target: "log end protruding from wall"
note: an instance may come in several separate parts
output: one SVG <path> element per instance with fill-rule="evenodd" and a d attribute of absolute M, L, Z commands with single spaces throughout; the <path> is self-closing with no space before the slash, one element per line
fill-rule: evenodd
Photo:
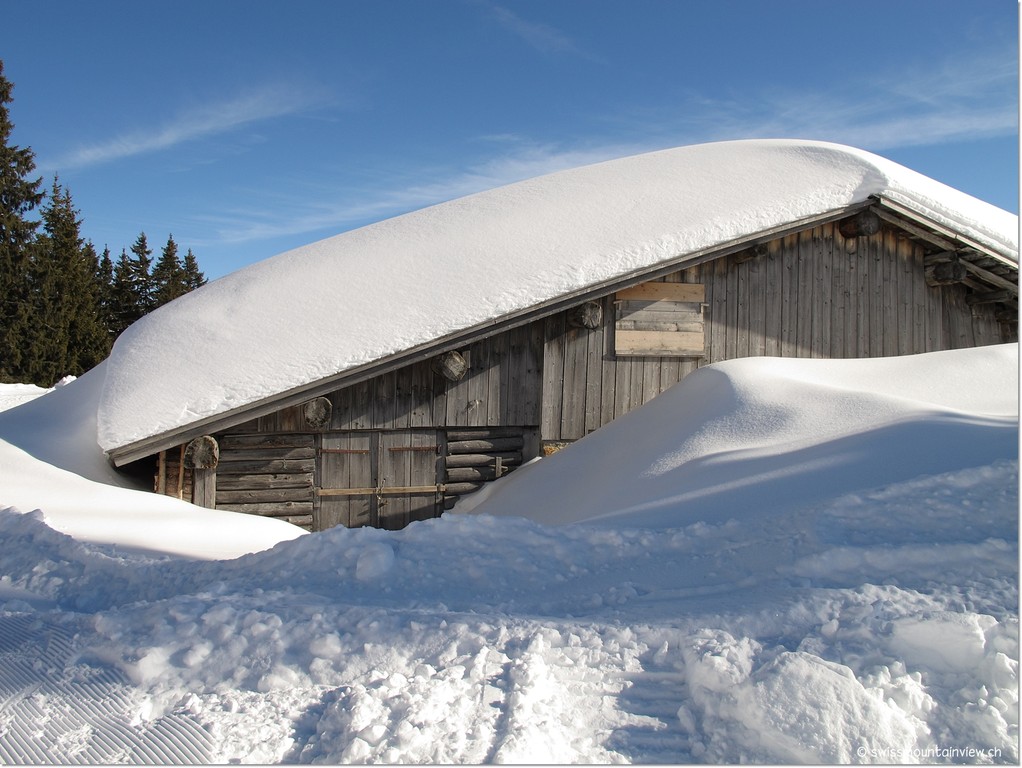
<path fill-rule="evenodd" d="M 870 236 L 879 232 L 881 227 L 881 221 L 878 215 L 870 210 L 864 210 L 839 222 L 838 227 L 840 234 L 846 239 Z"/>
<path fill-rule="evenodd" d="M 207 434 L 190 441 L 185 451 L 184 462 L 185 467 L 193 469 L 214 469 L 219 462 L 219 446 L 215 438 Z"/>
<path fill-rule="evenodd" d="M 320 429 L 328 425 L 332 416 L 332 403 L 327 397 L 318 397 L 305 403 L 303 411 L 306 424 L 311 428 L 316 429 Z"/>
<path fill-rule="evenodd" d="M 963 282 L 968 276 L 967 269 L 956 256 L 946 261 L 939 261 L 925 266 L 925 282 L 932 287 L 951 285 Z"/>
<path fill-rule="evenodd" d="M 468 370 L 468 364 L 464 357 L 456 351 L 449 351 L 442 354 L 435 359 L 433 367 L 434 371 L 442 375 L 449 380 L 454 382 L 459 381 L 465 376 Z"/>
<path fill-rule="evenodd" d="M 568 313 L 567 317 L 569 325 L 576 328 L 585 328 L 590 330 L 594 330 L 600 327 L 603 321 L 603 309 L 601 303 L 594 301 L 587 301 L 580 305 L 571 309 Z"/>

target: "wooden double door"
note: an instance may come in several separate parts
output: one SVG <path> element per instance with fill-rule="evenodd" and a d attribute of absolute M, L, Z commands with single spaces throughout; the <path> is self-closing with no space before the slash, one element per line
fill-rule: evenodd
<path fill-rule="evenodd" d="M 318 454 L 317 500 L 313 530 L 322 530 L 338 525 L 349 527 L 373 526 L 393 530 L 403 528 L 411 522 L 436 517 L 443 511 L 443 486 L 437 482 L 443 474 L 439 435 L 436 430 L 401 430 L 330 433 L 322 433 Z"/>

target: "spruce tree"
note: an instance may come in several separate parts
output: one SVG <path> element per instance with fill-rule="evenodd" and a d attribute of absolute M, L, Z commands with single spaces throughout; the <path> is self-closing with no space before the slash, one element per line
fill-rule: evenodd
<path fill-rule="evenodd" d="M 97 273 L 97 281 L 100 288 L 100 304 L 101 322 L 111 343 L 115 336 L 114 327 L 114 306 L 113 297 L 114 269 L 109 247 L 105 245 L 103 253 L 98 262 Z"/>
<path fill-rule="evenodd" d="M 71 327 L 71 336 L 73 347 L 73 353 L 71 358 L 73 375 L 79 375 L 91 369 L 104 360 L 109 354 L 112 344 L 107 325 L 104 302 L 108 284 L 103 281 L 100 261 L 92 242 L 86 242 L 81 252 L 81 270 L 80 277 L 83 294 L 82 308 Z"/>
<path fill-rule="evenodd" d="M 190 291 L 205 284 L 207 281 L 204 275 L 199 269 L 197 259 L 189 248 L 183 261 L 184 283 L 186 291 Z"/>
<path fill-rule="evenodd" d="M 131 256 L 124 249 L 113 269 L 113 275 L 108 303 L 111 320 L 111 328 L 114 338 L 156 306 L 153 276 L 151 272 L 152 261 L 146 235 L 142 231 L 131 248 Z"/>
<path fill-rule="evenodd" d="M 113 277 L 110 285 L 109 300 L 109 314 L 111 322 L 111 332 L 114 339 L 130 325 L 141 316 L 133 279 L 133 267 L 125 249 L 123 249 L 113 269 Z"/>
<path fill-rule="evenodd" d="M 81 221 L 68 190 L 55 179 L 49 198 L 42 210 L 43 231 L 32 248 L 31 288 L 33 323 L 25 337 L 26 358 L 23 373 L 24 380 L 49 387 L 65 375 L 80 375 L 103 359 L 109 350 L 109 338 L 101 322 L 101 287 L 98 281 L 98 260 L 90 243 L 87 247 L 81 236 Z"/>
<path fill-rule="evenodd" d="M 130 249 L 133 256 L 130 262 L 132 283 L 137 313 L 136 319 L 144 315 L 155 308 L 155 290 L 153 278 L 151 272 L 153 251 L 149 247 L 145 233 L 141 232 Z"/>
<path fill-rule="evenodd" d="M 68 328 L 69 320 L 76 298 L 68 293 L 68 281 L 74 252 L 81 248 L 82 243 L 78 235 L 78 223 L 72 209 L 68 210 L 70 198 L 65 199 L 55 177 L 50 194 L 41 211 L 43 230 L 30 250 L 30 268 L 29 273 L 31 314 L 33 321 L 23 334 L 23 362 L 19 373 L 22 380 L 49 387 L 62 376 L 69 346 Z"/>
<path fill-rule="evenodd" d="M 35 170 L 34 154 L 30 148 L 23 148 L 9 144 L 13 128 L 7 105 L 12 102 L 13 85 L 4 77 L 2 60 L 0 60 L 0 381 L 18 381 L 23 364 L 23 344 L 25 333 L 32 323 L 29 276 L 30 262 L 29 249 L 39 223 L 26 218 L 44 197 L 40 189 L 42 178 L 31 180 L 27 177 Z"/>
<path fill-rule="evenodd" d="M 181 262 L 178 257 L 178 247 L 171 234 L 166 244 L 162 250 L 160 257 L 155 264 L 152 271 L 152 275 L 155 291 L 155 306 L 161 306 L 186 293 L 188 289 L 185 284 L 185 273 Z"/>

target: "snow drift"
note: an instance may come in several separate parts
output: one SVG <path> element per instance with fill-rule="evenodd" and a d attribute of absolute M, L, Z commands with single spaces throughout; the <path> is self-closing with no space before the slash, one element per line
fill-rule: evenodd
<path fill-rule="evenodd" d="M 151 478 L 146 483 L 114 470 L 96 441 L 96 411 L 106 363 L 102 364 L 80 377 L 51 390 L 13 385 L 0 386 L 0 404 L 11 406 L 0 411 L 0 509 L 11 507 L 27 513 L 38 510 L 48 525 L 79 540 L 123 549 L 206 559 L 228 559 L 268 548 L 305 532 L 282 521 L 196 507 L 190 503 L 151 493 Z"/>
<path fill-rule="evenodd" d="M 887 483 L 906 481 L 924 475 L 1018 458 L 1018 345 L 1013 344 L 912 356 L 859 360 L 744 358 L 702 367 L 656 398 L 555 455 L 525 467 L 460 504 L 458 511 L 476 510 L 493 515 L 524 515 L 548 524 L 621 519 L 632 525 L 671 527 L 722 517 L 746 519 Z"/>
<path fill-rule="evenodd" d="M 779 140 L 727 142 L 656 152 L 557 173 L 466 197 L 348 232 L 268 259 L 208 284 L 135 323 L 117 341 L 108 364 L 98 416 L 99 443 L 106 451 L 257 401 L 525 309 L 570 292 L 706 248 L 882 195 L 956 230 L 1010 258 L 1017 259 L 1017 217 L 869 153 L 833 144 Z"/>

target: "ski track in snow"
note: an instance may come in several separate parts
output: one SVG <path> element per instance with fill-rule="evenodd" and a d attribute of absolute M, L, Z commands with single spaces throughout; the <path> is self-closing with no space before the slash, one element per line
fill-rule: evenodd
<path fill-rule="evenodd" d="M 29 614 L 0 614 L 0 762 L 7 764 L 173 764 L 206 763 L 210 756 L 211 736 L 195 719 L 185 714 L 173 713 L 149 721 L 138 716 L 146 710 L 146 697 L 114 668 L 84 664 L 75 658 L 75 636 L 65 627 L 45 622 Z"/>

